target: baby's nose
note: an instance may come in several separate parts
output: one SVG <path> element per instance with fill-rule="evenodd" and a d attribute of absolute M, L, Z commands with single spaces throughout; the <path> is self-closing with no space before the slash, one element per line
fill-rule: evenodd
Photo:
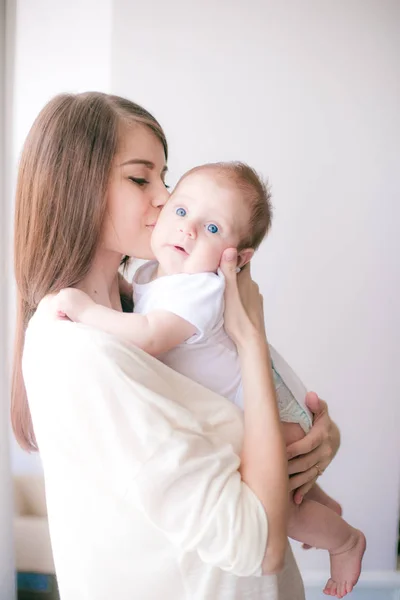
<path fill-rule="evenodd" d="M 188 221 L 185 222 L 185 223 L 181 225 L 179 229 L 183 234 L 188 236 L 189 237 L 195 239 L 196 235 L 196 229 L 194 225 Z"/>

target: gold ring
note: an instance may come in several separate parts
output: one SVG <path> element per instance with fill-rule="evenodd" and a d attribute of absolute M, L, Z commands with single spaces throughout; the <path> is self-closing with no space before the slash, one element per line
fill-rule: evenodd
<path fill-rule="evenodd" d="M 317 470 L 317 477 L 319 477 L 323 474 L 323 470 L 321 470 L 318 464 L 318 463 L 314 465 Z"/>

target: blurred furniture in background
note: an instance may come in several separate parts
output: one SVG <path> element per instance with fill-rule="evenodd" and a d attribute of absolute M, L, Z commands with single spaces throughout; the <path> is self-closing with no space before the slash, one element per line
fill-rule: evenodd
<path fill-rule="evenodd" d="M 43 476 L 22 475 L 14 477 L 14 497 L 15 511 L 14 522 L 15 544 L 15 558 L 17 574 L 18 594 L 18 600 L 59 600 L 56 582 L 54 565 L 51 547 L 46 507 L 44 481 Z"/>

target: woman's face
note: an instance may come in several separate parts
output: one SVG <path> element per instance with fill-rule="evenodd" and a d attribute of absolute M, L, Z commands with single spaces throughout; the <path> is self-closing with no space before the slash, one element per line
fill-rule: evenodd
<path fill-rule="evenodd" d="M 153 258 L 150 244 L 152 232 L 162 207 L 167 200 L 169 195 L 165 185 L 165 175 L 167 170 L 163 145 L 153 132 L 145 126 L 138 124 L 134 124 L 126 128 L 125 133 L 113 163 L 107 198 L 107 209 L 103 227 L 102 244 L 104 249 L 120 254 L 144 259 Z"/>

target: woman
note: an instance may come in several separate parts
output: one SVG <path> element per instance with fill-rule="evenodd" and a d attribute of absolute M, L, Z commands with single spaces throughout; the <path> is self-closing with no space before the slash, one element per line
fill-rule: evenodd
<path fill-rule="evenodd" d="M 49 520 L 57 576 L 62 600 L 133 598 L 154 600 L 161 598 L 278 600 L 297 600 L 304 598 L 303 587 L 285 536 L 287 469 L 275 399 L 258 290 L 246 271 L 236 279 L 236 250 L 227 250 L 221 263 L 227 282 L 225 323 L 241 355 L 245 402 L 245 424 L 234 405 L 176 373 L 149 356 L 102 332 L 52 317 L 50 295 L 73 285 L 89 294 L 96 302 L 121 310 L 118 270 L 122 256 L 151 257 L 150 234 L 168 194 L 164 182 L 168 147 L 160 124 L 144 109 L 122 98 L 96 93 L 57 96 L 42 111 L 31 130 L 23 151 L 17 184 L 15 230 L 15 271 L 18 289 L 18 311 L 12 406 L 13 428 L 21 445 L 30 450 L 40 449 L 44 470 Z M 310 434 L 291 450 L 293 456 L 302 455 L 291 462 L 292 484 L 303 495 L 338 448 L 338 432 L 328 417 L 326 406 L 311 395 L 316 422 Z"/>

